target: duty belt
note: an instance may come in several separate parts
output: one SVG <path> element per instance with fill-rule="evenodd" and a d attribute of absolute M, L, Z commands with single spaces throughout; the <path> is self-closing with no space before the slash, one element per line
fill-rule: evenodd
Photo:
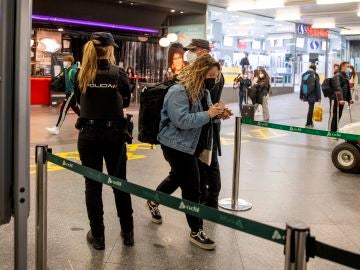
<path fill-rule="evenodd" d="M 80 119 L 81 125 L 85 126 L 104 127 L 110 128 L 111 127 L 125 127 L 125 119 L 119 120 L 100 120 L 84 119 Z"/>

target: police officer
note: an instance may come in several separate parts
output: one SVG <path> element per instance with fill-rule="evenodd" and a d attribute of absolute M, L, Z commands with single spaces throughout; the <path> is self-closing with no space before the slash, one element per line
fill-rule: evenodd
<path fill-rule="evenodd" d="M 82 68 L 78 75 L 76 93 L 77 99 L 80 106 L 80 116 L 77 126 L 80 130 L 78 140 L 78 149 L 82 165 L 95 169 L 102 172 L 104 158 L 109 175 L 126 179 L 126 154 L 125 133 L 124 129 L 125 123 L 123 108 L 129 106 L 130 98 L 130 86 L 126 73 L 115 65 L 114 50 L 117 46 L 111 33 L 97 32 L 92 34 L 90 40 L 85 44 L 83 53 Z M 85 190 L 87 211 L 91 229 L 87 235 L 87 241 L 94 248 L 100 250 L 105 248 L 102 194 L 102 184 L 85 177 Z M 124 245 L 130 246 L 134 244 L 133 221 L 133 213 L 130 194 L 125 193 L 113 188 L 118 216 L 120 220 L 121 232 Z"/>

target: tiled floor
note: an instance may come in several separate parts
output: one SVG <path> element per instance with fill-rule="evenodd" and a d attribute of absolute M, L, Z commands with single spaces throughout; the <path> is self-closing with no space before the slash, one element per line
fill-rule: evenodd
<path fill-rule="evenodd" d="M 264 240 L 218 225 L 206 222 L 206 231 L 218 243 L 215 251 L 204 251 L 190 244 L 188 236 L 189 232 L 184 215 L 171 209 L 161 207 L 164 221 L 162 225 L 152 224 L 143 199 L 133 197 L 135 220 L 135 246 L 129 248 L 122 245 L 112 191 L 106 187 L 103 194 L 105 211 L 106 233 L 106 249 L 102 252 L 92 250 L 85 241 L 88 223 L 84 201 L 84 185 L 82 177 L 49 165 L 48 210 L 48 261 L 49 269 L 231 269 L 284 269 L 283 246 Z M 300 220 L 310 225 L 312 234 L 320 241 L 359 253 L 360 249 L 360 176 L 340 173 L 333 166 L 330 158 L 331 150 L 338 142 L 326 138 L 288 133 L 283 131 L 262 129 L 257 127 L 244 126 L 243 131 L 240 176 L 240 197 L 252 202 L 254 206 L 252 210 L 237 215 L 284 228 L 287 220 Z M 59 136 L 48 135 L 45 127 L 54 125 L 57 117 L 57 110 L 41 107 L 33 107 L 31 115 L 31 146 L 33 155 L 33 147 L 38 143 L 48 143 L 55 153 L 61 153 L 76 160 L 76 153 L 63 153 L 76 151 L 77 132 L 74 128 L 75 114 L 69 114 Z M 128 163 L 128 180 L 154 189 L 167 174 L 169 169 L 159 148 L 153 150 L 143 145 L 133 145 L 129 150 L 131 157 Z M 306 113 L 306 105 L 300 102 L 296 94 L 272 97 L 270 101 L 271 122 L 303 126 Z M 223 155 L 220 159 L 222 178 L 222 187 L 221 198 L 230 196 L 231 192 L 233 153 L 234 119 L 223 122 L 222 131 Z M 13 269 L 13 232 L 11 224 L 0 227 L 0 259 L 1 269 Z M 31 174 L 31 213 L 29 219 L 29 269 L 34 269 L 34 198 L 35 194 L 34 175 Z M 339 265 L 319 259 L 311 259 L 307 269 L 349 269 Z M 360 105 L 355 105 L 352 112 L 354 120 L 360 120 Z M 326 129 L 326 118 L 322 123 L 316 124 L 317 128 Z M 345 109 L 342 124 L 347 123 L 349 118 Z M 238 113 L 237 104 L 231 104 L 235 113 Z M 128 111 L 136 113 L 136 108 L 132 107 Z M 325 110 L 328 104 L 324 102 Z M 175 195 L 180 195 L 178 190 Z"/>

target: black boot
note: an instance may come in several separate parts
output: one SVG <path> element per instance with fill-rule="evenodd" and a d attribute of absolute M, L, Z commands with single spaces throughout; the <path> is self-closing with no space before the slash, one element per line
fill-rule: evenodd
<path fill-rule="evenodd" d="M 105 248 L 105 238 L 104 236 L 98 237 L 94 237 L 92 234 L 91 229 L 87 234 L 87 242 L 92 245 L 93 248 L 97 250 L 104 250 Z"/>
<path fill-rule="evenodd" d="M 123 239 L 123 244 L 127 246 L 133 246 L 134 244 L 134 231 L 129 232 L 125 232 L 121 231 L 121 235 Z"/>

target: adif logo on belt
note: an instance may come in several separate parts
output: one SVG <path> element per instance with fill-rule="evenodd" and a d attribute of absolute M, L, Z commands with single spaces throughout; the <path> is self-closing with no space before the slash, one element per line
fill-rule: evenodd
<path fill-rule="evenodd" d="M 113 89 L 117 88 L 117 85 L 115 84 L 107 84 L 105 83 L 101 84 L 97 84 L 91 83 L 93 84 L 88 84 L 88 87 L 93 88 L 113 88 Z"/>
<path fill-rule="evenodd" d="M 184 209 L 198 213 L 200 212 L 200 209 L 198 207 L 194 206 L 185 205 L 185 204 L 182 200 L 179 206 L 179 209 Z"/>
<path fill-rule="evenodd" d="M 111 184 L 121 187 L 122 186 L 121 182 L 115 181 L 112 180 L 111 177 L 109 177 L 107 183 L 107 184 Z"/>
<path fill-rule="evenodd" d="M 66 167 L 73 168 L 73 164 L 69 163 L 64 160 L 62 164 L 62 165 Z"/>

